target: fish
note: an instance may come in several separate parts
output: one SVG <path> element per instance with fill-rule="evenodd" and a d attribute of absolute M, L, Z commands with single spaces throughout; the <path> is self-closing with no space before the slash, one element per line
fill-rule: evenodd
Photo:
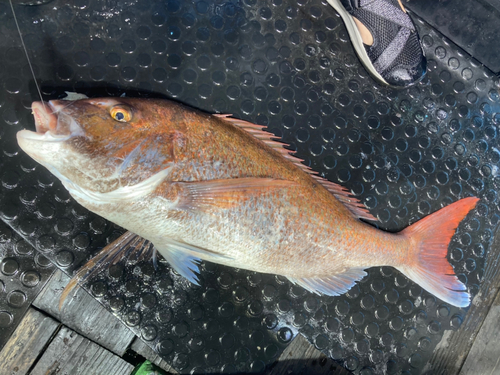
<path fill-rule="evenodd" d="M 451 305 L 465 307 L 470 304 L 470 295 L 447 259 L 448 245 L 459 224 L 480 200 L 476 197 L 465 197 L 429 215 L 397 233 L 390 233 L 376 228 L 371 222 L 377 220 L 346 188 L 322 178 L 307 166 L 262 126 L 222 114 L 209 114 L 170 100 L 120 97 L 116 98 L 93 98 L 69 101 L 56 100 L 32 103 L 36 131 L 22 130 L 17 133 L 17 141 L 22 150 L 56 176 L 80 205 L 129 231 L 121 242 L 105 249 L 104 253 L 113 253 L 113 262 L 122 256 L 124 249 L 133 245 L 158 251 L 177 273 L 196 285 L 200 285 L 200 261 L 207 261 L 242 269 L 285 276 L 290 282 L 319 295 L 337 296 L 345 293 L 367 275 L 366 269 L 377 266 L 393 267 L 426 290 Z M 102 261 L 93 259 L 92 266 Z"/>

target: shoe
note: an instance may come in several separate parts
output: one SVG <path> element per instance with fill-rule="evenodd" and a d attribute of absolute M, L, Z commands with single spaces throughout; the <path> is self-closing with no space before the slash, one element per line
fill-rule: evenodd
<path fill-rule="evenodd" d="M 375 79 L 384 84 L 401 88 L 410 86 L 423 78 L 426 72 L 426 60 L 416 28 L 408 14 L 402 9 L 398 0 L 327 0 L 330 5 L 339 13 L 345 24 L 355 50 L 364 66 Z M 364 44 L 359 30 L 355 22 L 354 17 L 360 21 L 373 36 L 373 44 L 369 46 Z"/>

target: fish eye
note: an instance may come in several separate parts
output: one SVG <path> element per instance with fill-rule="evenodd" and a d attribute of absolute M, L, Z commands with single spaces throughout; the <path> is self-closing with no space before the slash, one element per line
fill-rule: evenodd
<path fill-rule="evenodd" d="M 112 108 L 111 107 L 110 113 L 111 117 L 115 120 L 119 122 L 128 122 L 132 119 L 132 115 L 130 110 L 122 106 L 116 106 Z"/>

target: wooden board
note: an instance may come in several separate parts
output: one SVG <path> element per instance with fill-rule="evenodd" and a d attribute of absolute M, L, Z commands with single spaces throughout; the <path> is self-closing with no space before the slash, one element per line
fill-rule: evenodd
<path fill-rule="evenodd" d="M 436 348 L 430 360 L 425 369 L 429 374 L 458 374 L 465 362 L 480 330 L 500 289 L 500 267 L 497 266 L 500 259 L 500 229 L 498 229 L 494 236 L 493 242 L 490 247 L 487 259 L 483 281 L 481 284 L 479 292 L 472 301 L 471 306 L 460 328 L 456 331 L 446 332 L 441 341 Z M 482 374 L 480 371 L 476 374 Z"/>
<path fill-rule="evenodd" d="M 169 374 L 178 374 L 178 372 L 174 369 L 155 352 L 141 340 L 137 336 L 132 344 L 131 349 L 160 368 L 164 370 Z"/>
<path fill-rule="evenodd" d="M 54 273 L 49 281 L 39 294 L 33 303 L 34 306 L 61 321 L 64 325 L 106 348 L 120 356 L 124 354 L 130 345 L 136 335 L 131 331 L 97 301 L 83 289 L 79 288 L 74 292 L 71 293 L 65 302 L 61 310 L 59 310 L 59 301 L 62 291 L 69 281 L 69 277 L 59 270 Z"/>
<path fill-rule="evenodd" d="M 297 335 L 293 341 L 283 352 L 267 374 L 274 375 L 304 374 L 321 375 L 326 374 L 347 375 L 351 373 L 334 361 L 330 359 L 318 350 L 305 338 L 301 335 Z"/>
<path fill-rule="evenodd" d="M 35 361 L 45 347 L 60 325 L 60 323 L 33 308 L 29 309 L 9 340 L 0 352 L 0 374 L 17 375 L 25 375 L 33 365 Z"/>
<path fill-rule="evenodd" d="M 490 310 L 474 342 L 460 373 L 461 375 L 476 374 L 500 374 L 500 348 L 499 344 L 500 332 L 500 292 L 496 297 Z"/>
<path fill-rule="evenodd" d="M 130 375 L 135 367 L 126 362 L 121 358 L 69 329 L 63 326 L 59 331 L 33 369 L 29 375 L 65 374 L 78 375 Z"/>
<path fill-rule="evenodd" d="M 9 227 L 5 223 L 0 220 L 0 261 L 2 269 L 5 266 L 11 270 L 6 273 L 0 271 L 0 320 L 2 321 L 0 325 L 0 350 L 4 347 L 13 333 L 24 318 L 32 302 L 50 278 L 56 267 L 50 263 L 45 266 L 40 266 L 35 260 L 36 250 Z"/>

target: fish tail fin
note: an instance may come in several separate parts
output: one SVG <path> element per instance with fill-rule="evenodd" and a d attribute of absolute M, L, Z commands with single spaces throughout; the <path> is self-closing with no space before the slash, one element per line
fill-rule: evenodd
<path fill-rule="evenodd" d="M 470 295 L 466 291 L 466 286 L 459 280 L 447 259 L 448 245 L 459 224 L 476 205 L 479 199 L 474 197 L 469 197 L 456 202 L 415 223 L 401 232 L 401 234 L 408 237 L 413 248 L 413 252 L 410 256 L 407 263 L 396 268 L 429 292 L 446 302 L 459 307 L 467 307 L 470 303 Z"/>

